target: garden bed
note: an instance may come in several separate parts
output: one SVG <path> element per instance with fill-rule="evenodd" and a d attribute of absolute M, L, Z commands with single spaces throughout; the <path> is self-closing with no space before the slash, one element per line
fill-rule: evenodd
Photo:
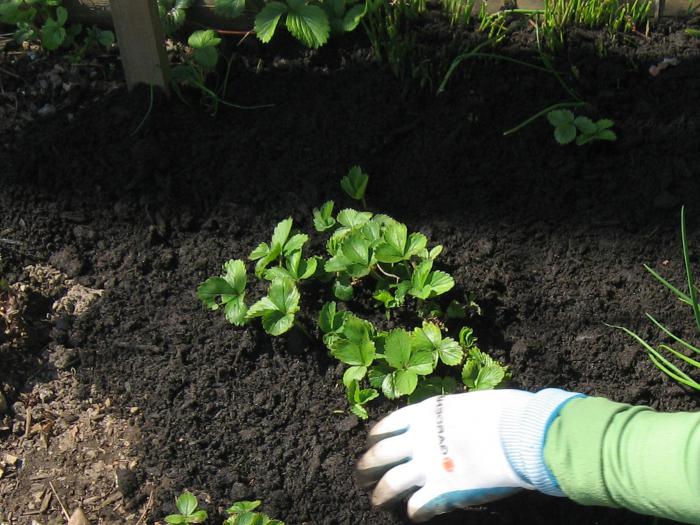
<path fill-rule="evenodd" d="M 682 283 L 678 213 L 682 203 L 687 206 L 691 246 L 700 246 L 697 204 L 700 200 L 700 40 L 684 34 L 681 23 L 663 23 L 651 37 L 629 36 L 625 45 L 609 46 L 603 59 L 596 52 L 599 33 L 579 31 L 556 65 L 593 109 L 591 116 L 613 118 L 619 140 L 582 147 L 557 145 L 545 118 L 506 138 L 502 133 L 567 95 L 555 78 L 514 63 L 481 59 L 464 62 L 441 96 L 405 88 L 363 46 L 262 57 L 261 68 L 244 56 L 234 62 L 229 98 L 241 105 L 275 104 L 273 108 L 245 111 L 222 108 L 214 118 L 201 109 L 158 98 L 143 127 L 134 135 L 152 100 L 147 88 L 128 94 L 123 88 L 88 102 L 71 119 L 62 111 L 3 140 L 0 236 L 22 244 L 0 244 L 8 280 L 25 281 L 27 264 L 52 264 L 80 285 L 105 292 L 82 317 L 66 316 L 49 327 L 48 353 L 58 346 L 76 350 L 79 393 L 130 424 L 129 450 L 118 466 L 134 474 L 124 492 L 124 507 L 139 509 L 156 487 L 150 520 L 173 510 L 174 494 L 191 488 L 213 515 L 235 500 L 260 498 L 267 513 L 291 524 L 390 524 L 406 522 L 404 512 L 371 509 L 367 493 L 356 486 L 352 473 L 370 424 L 403 403 L 384 401 L 371 407 L 368 423 L 348 414 L 339 368 L 320 343 L 310 343 L 296 331 L 273 341 L 255 325 L 240 330 L 203 308 L 193 292 L 229 258 L 244 258 L 282 218 L 290 216 L 305 230 L 312 230 L 311 208 L 330 198 L 347 207 L 338 183 L 351 165 L 359 164 L 371 175 L 367 196 L 370 210 L 389 214 L 446 247 L 442 265 L 455 276 L 458 293 L 474 292 L 483 313 L 470 319 L 483 349 L 510 366 L 513 387 L 535 390 L 551 385 L 664 410 L 698 409 L 698 399 L 663 376 L 629 338 L 604 323 L 624 325 L 655 341 L 656 335 L 643 316 L 649 310 L 684 335 L 692 335 L 691 316 L 642 269 L 645 262 Z M 580 507 L 566 500 L 527 494 L 439 519 L 435 523 L 639 523 L 640 518 L 626 511 Z M 4 431 L 5 448 L 24 458 L 26 469 L 17 471 L 15 492 L 0 494 L 0 507 L 22 515 L 35 464 L 13 434 Z M 523 32 L 498 52 L 537 64 L 531 33 Z M 325 297 L 310 288 L 303 291 L 301 319 L 314 319 Z M 652 77 L 648 68 L 669 56 L 679 63 Z M 95 505 L 88 517 L 109 522 L 113 507 Z M 19 384 L 18 369 L 0 380 Z M 84 493 L 65 489 L 77 505 Z M 61 515 L 53 502 L 48 516 Z M 370 312 L 369 301 L 356 306 Z"/>

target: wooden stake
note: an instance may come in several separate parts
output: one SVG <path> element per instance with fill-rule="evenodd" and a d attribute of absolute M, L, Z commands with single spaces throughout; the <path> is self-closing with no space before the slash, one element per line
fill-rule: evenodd
<path fill-rule="evenodd" d="M 168 92 L 170 68 L 164 46 L 164 36 L 159 17 L 155 0 L 110 0 L 111 11 L 123 66 L 129 90 L 141 83 L 160 87 Z"/>

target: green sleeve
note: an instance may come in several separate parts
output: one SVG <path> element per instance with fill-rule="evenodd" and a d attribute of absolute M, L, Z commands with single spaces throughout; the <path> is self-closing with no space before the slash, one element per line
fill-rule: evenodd
<path fill-rule="evenodd" d="M 601 398 L 590 397 L 572 400 L 564 406 L 546 433 L 544 452 L 545 462 L 566 495 L 580 504 L 622 507 L 640 513 L 687 523 L 700 524 L 700 413 L 659 413 L 647 407 L 638 407 L 617 403 Z"/>

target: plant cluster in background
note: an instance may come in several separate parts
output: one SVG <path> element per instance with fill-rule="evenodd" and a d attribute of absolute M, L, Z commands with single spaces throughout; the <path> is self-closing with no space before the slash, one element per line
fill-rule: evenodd
<path fill-rule="evenodd" d="M 297 317 L 301 296 L 299 288 L 304 281 L 315 280 L 327 285 L 335 299 L 347 303 L 360 291 L 371 294 L 377 308 L 382 309 L 389 320 L 394 309 L 409 305 L 423 321 L 421 327 L 383 331 L 331 300 L 323 306 L 318 319 L 318 328 L 331 355 L 348 366 L 343 378 L 352 412 L 366 419 L 365 404 L 378 396 L 380 391 L 389 399 L 410 395 L 413 400 L 436 393 L 454 391 L 457 387 L 457 381 L 432 375 L 440 368 L 461 366 L 463 383 L 473 389 L 493 388 L 507 378 L 507 370 L 479 350 L 470 328 L 464 326 L 458 340 L 443 336 L 446 319 L 464 319 L 474 306 L 472 298 L 467 298 L 466 305 L 453 300 L 444 309 L 437 300 L 455 286 L 454 278 L 434 266 L 443 249 L 440 245 L 429 247 L 429 239 L 421 232 L 409 232 L 407 226 L 386 215 L 346 208 L 334 214 L 334 201 L 329 201 L 312 211 L 315 230 L 325 237 L 325 252 L 321 255 L 304 253 L 310 235 L 294 231 L 291 217 L 277 224 L 269 241 L 260 243 L 249 255 L 256 278 L 268 281 L 268 293 L 250 306 L 246 300 L 248 277 L 245 261 L 233 258 L 224 264 L 222 275 L 209 278 L 198 287 L 197 295 L 207 308 L 214 310 L 222 309 L 227 320 L 240 327 L 259 317 L 266 334 L 280 336 L 296 326 L 310 338 L 310 331 Z M 341 182 L 341 187 L 354 200 L 364 203 L 368 176 L 355 166 Z"/>
<path fill-rule="evenodd" d="M 642 345 L 654 365 L 667 375 L 676 381 L 695 390 L 700 391 L 700 382 L 679 367 L 686 367 L 690 370 L 700 371 L 700 349 L 686 340 L 676 335 L 667 327 L 647 312 L 646 317 L 668 338 L 673 342 L 669 344 L 662 343 L 655 347 L 650 344 L 634 332 L 624 327 L 614 326 L 626 333 Z M 700 291 L 696 285 L 691 266 L 686 232 L 685 211 L 684 206 L 681 210 L 681 232 L 682 252 L 688 290 L 687 294 L 669 282 L 649 266 L 645 265 L 645 269 L 684 304 L 691 308 L 693 315 L 695 326 L 700 334 L 700 305 L 698 301 L 698 295 Z M 666 356 L 677 359 L 678 366 L 671 361 Z M 681 350 L 674 348 L 673 344 L 680 345 Z"/>
<path fill-rule="evenodd" d="M 21 44 L 25 42 L 39 42 L 46 51 L 54 51 L 60 48 L 72 49 L 70 55 L 78 59 L 84 56 L 88 51 L 101 48 L 108 49 L 113 45 L 115 40 L 113 32 L 108 30 L 103 30 L 94 25 L 85 28 L 80 24 L 74 23 L 68 24 L 68 12 L 62 4 L 62 0 L 0 0 L 0 24 L 16 26 L 15 37 L 16 43 Z"/>

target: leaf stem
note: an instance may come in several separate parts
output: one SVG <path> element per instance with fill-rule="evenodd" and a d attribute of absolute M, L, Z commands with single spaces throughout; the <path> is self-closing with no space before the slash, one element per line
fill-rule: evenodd
<path fill-rule="evenodd" d="M 580 107 L 585 106 L 585 102 L 564 102 L 551 105 L 535 114 L 519 124 L 513 128 L 503 132 L 503 136 L 506 136 L 515 133 L 551 111 L 562 108 L 573 107 Z"/>

